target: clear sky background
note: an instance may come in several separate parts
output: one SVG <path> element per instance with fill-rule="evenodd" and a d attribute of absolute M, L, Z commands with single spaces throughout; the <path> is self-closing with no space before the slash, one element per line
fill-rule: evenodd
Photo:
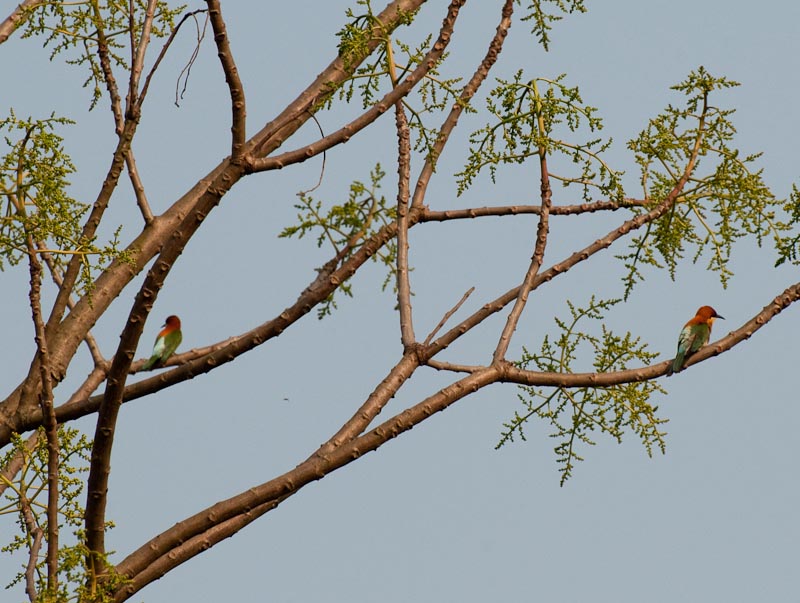
<path fill-rule="evenodd" d="M 370 602 L 535 600 L 561 602 L 796 601 L 800 495 L 797 479 L 798 425 L 795 337 L 800 321 L 794 306 L 741 346 L 667 380 L 658 404 L 668 423 L 667 453 L 650 459 L 633 434 L 620 445 L 601 434 L 562 489 L 548 425 L 530 424 L 527 441 L 494 450 L 504 423 L 519 407 L 515 386 L 491 386 L 291 498 L 244 531 L 177 569 L 133 598 L 150 603 L 241 600 Z M 371 265 L 353 282 L 356 299 L 340 298 L 338 311 L 321 323 L 311 314 L 280 337 L 220 369 L 123 407 L 113 454 L 108 516 L 118 524 L 107 540 L 120 558 L 186 516 L 296 466 L 347 419 L 402 353 L 393 295 L 379 292 L 383 272 Z M 700 65 L 743 84 L 714 98 L 717 105 L 736 108 L 737 146 L 746 153 L 763 151 L 764 178 L 778 197 L 786 197 L 797 178 L 797 114 L 800 5 L 792 1 L 588 1 L 589 14 L 572 16 L 555 25 L 551 52 L 545 53 L 517 21 L 493 77 L 506 77 L 522 67 L 528 76 L 566 76 L 605 120 L 604 134 L 616 140 L 608 161 L 625 172 L 630 196 L 639 196 L 636 167 L 624 146 L 663 108 L 682 99 L 668 89 Z M 228 195 L 186 249 L 158 300 L 138 353 L 145 357 L 165 315 L 177 312 L 184 321 L 184 351 L 262 324 L 293 302 L 330 254 L 313 243 L 275 238 L 294 218 L 295 194 L 316 184 L 321 163 L 317 158 L 302 165 L 246 179 Z M 209 30 L 180 108 L 172 105 L 176 77 L 192 49 L 189 28 L 160 72 L 134 146 L 154 212 L 162 211 L 228 153 L 229 101 Z M 336 55 L 336 36 L 350 2 L 305 0 L 293 2 L 227 2 L 222 5 L 247 96 L 250 135 L 290 102 Z M 418 335 L 427 333 L 471 285 L 477 288 L 463 312 L 469 311 L 521 281 L 533 246 L 534 217 L 419 226 L 411 231 L 412 284 Z M 773 268 L 773 251 L 744 241 L 733 256 L 735 276 L 727 290 L 701 265 L 681 267 L 676 281 L 653 271 L 627 302 L 608 315 L 608 324 L 640 335 L 665 359 L 673 355 L 679 329 L 701 304 L 712 304 L 727 320 L 716 325 L 713 339 L 739 327 L 798 277 L 796 267 Z M 53 111 L 79 121 L 64 133 L 78 169 L 72 195 L 91 202 L 109 162 L 115 139 L 105 100 L 90 114 L 82 73 L 58 60 L 51 64 L 37 42 L 14 39 L 0 47 L 0 109 L 43 118 Z M 605 298 L 621 296 L 620 270 L 608 252 L 533 296 L 509 355 L 553 332 L 552 316 L 567 316 L 566 299 L 583 306 L 593 292 Z M 467 132 L 483 122 L 470 118 L 449 147 L 426 201 L 437 209 L 530 202 L 538 189 L 534 166 L 501 170 L 495 186 L 483 176 L 465 196 L 456 199 L 453 175 L 465 162 Z M 389 116 L 329 155 L 319 198 L 342 202 L 352 179 L 365 181 L 377 160 L 387 172 L 383 193 L 394 200 L 393 118 Z M 10 392 L 28 366 L 34 349 L 26 295 L 27 272 L 21 266 L 2 273 L 1 389 Z M 495 29 L 500 2 L 472 0 L 457 23 L 446 74 L 470 76 Z M 553 219 L 547 265 L 606 233 L 622 215 Z M 492 321 L 444 357 L 457 362 L 487 362 L 505 316 Z M 112 354 L 135 291 L 132 286 L 94 331 L 106 354 Z M 446 382 L 442 375 L 423 370 L 382 415 L 417 401 Z M 405 40 L 439 27 L 446 3 L 428 2 L 415 33 L 398 32 Z M 129 191 L 122 190 L 109 223 L 132 222 L 122 238 L 138 229 Z M 355 106 L 321 114 L 321 126 L 330 133 L 360 109 Z M 90 370 L 85 357 L 56 392 L 62 402 Z M 575 203 L 577 191 L 556 192 L 554 203 Z M 301 139 L 314 140 L 317 127 L 306 126 Z M 13 571 L 8 558 L 0 560 L 3 577 Z M 90 419 L 76 423 L 93 434 Z"/>

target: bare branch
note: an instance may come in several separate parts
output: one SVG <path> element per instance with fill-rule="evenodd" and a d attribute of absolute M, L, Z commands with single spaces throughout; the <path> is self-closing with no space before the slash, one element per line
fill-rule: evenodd
<path fill-rule="evenodd" d="M 402 107 L 402 103 L 398 102 L 395 106 L 398 143 L 398 158 L 397 233 L 397 294 L 402 346 L 407 349 L 415 343 L 409 275 L 408 252 L 409 248 L 408 239 L 409 221 L 408 212 L 409 208 L 410 148 L 410 132 L 407 118 Z"/>
<path fill-rule="evenodd" d="M 452 315 L 456 313 L 461 306 L 465 303 L 468 298 L 474 291 L 476 287 L 472 286 L 461 298 L 443 317 L 433 330 L 427 336 L 423 344 L 425 346 L 429 345 L 433 338 L 446 323 Z"/>
<path fill-rule="evenodd" d="M 129 88 L 126 100 L 126 110 L 129 118 L 137 116 L 140 106 L 138 102 L 138 87 L 143 68 L 146 51 L 149 42 L 155 11 L 157 4 L 157 0 L 148 0 L 141 32 L 138 44 L 134 40 L 134 1 L 130 0 L 129 7 L 130 23 L 129 21 L 131 53 L 133 58 L 130 70 Z"/>
<path fill-rule="evenodd" d="M 144 220 L 145 224 L 150 224 L 153 220 L 153 215 L 147 198 L 146 193 L 137 168 L 133 151 L 129 148 L 125 156 L 125 160 L 128 174 L 134 191 L 138 206 Z"/>
<path fill-rule="evenodd" d="M 470 208 L 438 211 L 423 207 L 424 214 L 420 217 L 420 222 L 442 221 L 462 219 L 468 219 L 491 216 L 509 216 L 527 214 L 537 215 L 541 213 L 541 205 L 526 205 L 514 205 Z M 634 207 L 643 207 L 652 205 L 656 202 L 649 198 L 643 200 L 627 198 L 620 202 L 610 200 L 563 206 L 551 205 L 549 212 L 551 216 L 576 215 L 601 211 L 614 211 Z"/>
<path fill-rule="evenodd" d="M 466 365 L 458 364 L 431 359 L 426 362 L 426 365 L 440 371 L 445 371 L 467 373 L 474 373 L 486 368 L 486 366 Z"/>
<path fill-rule="evenodd" d="M 215 35 L 214 39 L 217 46 L 218 54 L 229 90 L 231 99 L 232 122 L 231 131 L 232 135 L 231 150 L 232 161 L 237 162 L 244 156 L 246 139 L 246 106 L 244 90 L 238 72 L 229 43 L 226 26 L 222 14 L 219 0 L 206 0 L 208 7 L 211 24 Z"/>
<path fill-rule="evenodd" d="M 39 3 L 42 0 L 23 0 L 13 11 L 13 12 L 0 23 L 0 44 L 4 43 L 11 35 L 22 23 L 27 10 L 31 7 Z"/>
<path fill-rule="evenodd" d="M 90 0 L 89 4 L 92 8 L 94 21 L 97 25 L 97 51 L 103 76 L 110 99 L 112 112 L 114 119 L 117 133 L 121 138 L 125 121 L 123 117 L 121 105 L 121 98 L 116 80 L 113 72 L 107 37 L 105 31 L 105 25 L 100 8 L 98 0 Z"/>
<path fill-rule="evenodd" d="M 535 278 L 543 262 L 549 228 L 549 215 L 552 193 L 546 155 L 546 149 L 540 146 L 538 153 L 539 157 L 541 180 L 541 208 L 537 230 L 537 234 L 532 258 L 522 284 L 519 289 L 515 303 L 508 317 L 493 355 L 493 362 L 504 360 L 513 334 L 526 304 L 528 295 L 532 289 Z M 538 117 L 539 132 L 544 132 L 544 119 L 541 113 Z"/>
<path fill-rule="evenodd" d="M 184 542 L 217 526 L 240 514 L 244 510 L 282 499 L 294 493 L 302 487 L 355 460 L 365 453 L 376 449 L 384 443 L 449 405 L 496 380 L 501 372 L 495 367 L 491 367 L 480 372 L 470 375 L 447 387 L 360 437 L 338 446 L 327 455 L 315 455 L 291 471 L 229 499 L 218 503 L 180 522 L 154 538 L 127 557 L 115 568 L 120 574 L 134 580 L 167 553 L 171 553 Z M 189 557 L 184 557 L 179 562 L 185 562 Z"/>

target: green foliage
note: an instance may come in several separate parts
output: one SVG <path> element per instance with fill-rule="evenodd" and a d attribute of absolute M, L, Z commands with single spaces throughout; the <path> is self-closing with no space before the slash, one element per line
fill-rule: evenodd
<path fill-rule="evenodd" d="M 313 232 L 317 235 L 316 244 L 321 248 L 326 242 L 330 244 L 336 254 L 337 262 L 344 261 L 359 249 L 363 242 L 381 228 L 386 227 L 396 219 L 396 207 L 388 204 L 385 197 L 379 194 L 380 184 L 385 174 L 380 165 L 376 164 L 375 168 L 370 172 L 370 185 L 355 180 L 350 186 L 348 198 L 343 204 L 334 204 L 326 212 L 322 203 L 304 192 L 299 194 L 300 202 L 294 206 L 300 211 L 297 215 L 297 224 L 284 228 L 278 237 L 285 238 L 296 237 L 300 239 Z M 383 285 L 384 290 L 395 276 L 397 247 L 394 238 L 372 256 L 372 260 L 383 264 L 389 269 Z M 317 312 L 320 319 L 330 314 L 337 306 L 333 295 L 320 306 Z M 352 297 L 351 286 L 346 281 L 338 287 L 345 295 Z"/>
<path fill-rule="evenodd" d="M 91 452 L 91 442 L 77 430 L 59 426 L 59 475 L 59 564 L 60 589 L 58 593 L 46 593 L 47 581 L 44 554 L 46 543 L 39 551 L 35 569 L 36 586 L 40 601 L 62 601 L 79 600 L 87 575 L 85 566 L 86 552 L 82 532 L 84 510 L 81 505 L 84 482 L 80 475 L 88 471 Z M 47 534 L 48 458 L 47 441 L 44 430 L 40 428 L 36 445 L 29 451 L 21 436 L 14 434 L 11 446 L 0 460 L 0 472 L 4 472 L 12 462 L 21 458 L 21 469 L 10 479 L 0 478 L 0 488 L 5 488 L 0 501 L 0 516 L 16 517 L 18 530 L 0 530 L 4 534 L 13 534 L 9 542 L 0 548 L 0 552 L 7 554 L 22 553 L 24 557 L 23 568 L 6 588 L 25 580 L 25 567 L 33 545 L 35 532 L 40 532 L 45 539 Z M 69 528 L 73 537 L 67 544 L 63 528 Z M 120 583 L 119 578 L 114 578 L 116 584 Z"/>
<path fill-rule="evenodd" d="M 578 167 L 578 173 L 567 175 L 558 172 L 559 167 L 548 159 L 548 173 L 550 178 L 560 181 L 565 187 L 577 185 L 582 187 L 584 200 L 593 200 L 592 190 L 597 190 L 602 196 L 621 200 L 623 196 L 619 173 L 610 168 L 600 156 L 611 144 L 611 139 L 592 138 L 584 142 L 573 142 L 558 135 L 565 130 L 573 135 L 584 128 L 593 133 L 603 128 L 602 120 L 596 116 L 596 109 L 584 104 L 577 87 L 569 87 L 564 84 L 565 74 L 553 80 L 542 78 L 524 80 L 521 69 L 511 81 L 498 80 L 500 85 L 492 90 L 487 101 L 487 108 L 496 119 L 470 136 L 470 155 L 463 171 L 458 174 L 458 194 L 465 191 L 484 167 L 488 166 L 494 183 L 497 167 L 502 164 L 521 164 L 533 157 L 561 156 Z"/>
<path fill-rule="evenodd" d="M 606 433 L 621 443 L 626 428 L 638 435 L 650 456 L 656 446 L 664 453 L 666 434 L 659 428 L 667 420 L 656 417 L 657 407 L 650 404 L 650 398 L 654 392 L 667 393 L 653 380 L 602 387 L 584 387 L 572 389 L 561 387 L 547 389 L 523 386 L 518 397 L 524 406 L 505 425 L 497 449 L 516 437 L 526 440 L 524 429 L 530 418 L 539 417 L 550 423 L 553 429 L 551 436 L 558 440 L 555 451 L 560 468 L 562 486 L 571 477 L 576 462 L 583 460 L 578 451 L 579 445 L 596 445 L 591 432 Z M 586 308 L 577 308 L 569 301 L 570 320 L 554 318 L 560 333 L 554 340 L 545 335 L 539 353 L 531 353 L 525 348 L 522 359 L 516 364 L 524 369 L 570 374 L 580 356 L 591 355 L 593 370 L 599 373 L 626 370 L 631 363 L 649 364 L 659 354 L 647 351 L 647 345 L 628 332 L 621 336 L 613 333 L 603 323 L 599 336 L 578 329 L 578 323 L 584 319 L 598 321 L 604 319 L 604 313 L 622 300 L 595 300 L 594 295 Z"/>
<path fill-rule="evenodd" d="M 780 239 L 777 243 L 776 248 L 778 255 L 775 265 L 776 267 L 788 261 L 796 265 L 800 260 L 798 260 L 798 247 L 800 247 L 800 233 L 793 236 L 789 235 Z M 779 222 L 779 227 L 786 230 L 793 229 L 800 221 L 800 190 L 798 190 L 797 185 L 793 185 L 792 192 L 784 205 L 784 210 L 789 217 L 787 222 Z"/>
<path fill-rule="evenodd" d="M 531 0 L 531 4 L 527 7 L 528 13 L 521 19 L 524 21 L 529 21 L 533 23 L 532 33 L 535 34 L 538 40 L 546 51 L 549 50 L 549 46 L 550 40 L 549 33 L 552 29 L 552 24 L 557 21 L 563 19 L 562 14 L 569 14 L 576 12 L 585 13 L 587 10 L 584 4 L 584 0 Z M 561 14 L 547 12 L 544 7 L 548 5 L 553 5 Z"/>
<path fill-rule="evenodd" d="M 62 268 L 70 255 L 81 255 L 82 261 L 81 284 L 86 291 L 91 289 L 92 276 L 91 271 L 113 258 L 127 259 L 117 250 L 118 229 L 112 241 L 105 247 L 98 247 L 93 240 L 83 240 L 81 220 L 89 206 L 74 199 L 67 194 L 68 178 L 76 169 L 64 149 L 62 137 L 55 132 L 58 126 L 70 124 L 70 120 L 53 116 L 42 120 L 17 118 L 12 109 L 8 118 L 0 120 L 0 132 L 4 133 L 4 148 L 0 148 L 0 198 L 3 210 L 0 216 L 0 270 L 6 264 L 17 265 L 28 253 L 27 239 L 30 235 L 34 243 L 42 244 L 52 258 L 54 267 Z M 91 256 L 97 256 L 94 262 L 90 261 Z"/>
<path fill-rule="evenodd" d="M 348 79 L 338 87 L 338 100 L 350 103 L 354 97 L 360 98 L 363 109 L 369 108 L 377 102 L 408 74 L 419 66 L 431 47 L 433 36 L 429 35 L 419 44 L 414 47 L 398 39 L 393 43 L 390 36 L 377 38 L 380 42 L 373 58 L 360 65 Z M 442 57 L 432 66 L 412 93 L 404 98 L 401 102 L 409 114 L 409 125 L 415 135 L 414 149 L 430 155 L 438 134 L 439 124 L 432 126 L 426 122 L 427 115 L 439 113 L 456 103 L 463 103 L 460 97 L 460 90 L 456 88 L 462 78 L 445 78 L 441 76 L 440 65 L 448 58 L 445 52 Z M 378 24 L 368 0 L 359 0 L 358 4 L 366 8 L 366 13 L 357 15 L 349 8 L 346 15 L 350 20 L 337 35 L 340 39 L 339 52 L 348 66 L 355 57 L 360 58 L 369 53 L 368 44 L 375 40 L 373 27 Z M 408 25 L 414 20 L 415 12 L 401 13 L 401 25 Z M 331 108 L 334 95 L 329 95 L 324 107 Z M 402 61 L 397 55 L 393 45 L 397 45 Z"/>
<path fill-rule="evenodd" d="M 125 55 L 125 46 L 131 35 L 138 41 L 144 20 L 147 0 L 134 0 L 132 14 L 129 2 L 86 0 L 77 2 L 55 1 L 37 3 L 26 10 L 23 37 L 45 36 L 44 45 L 51 48 L 51 59 L 65 52 L 67 63 L 84 67 L 90 71 L 83 87 L 91 86 L 93 91 L 92 109 L 102 96 L 102 88 L 106 83 L 106 76 L 99 61 L 98 46 L 105 45 L 110 62 L 123 69 L 129 69 L 129 60 Z M 166 1 L 159 1 L 156 6 L 151 32 L 155 37 L 167 37 L 174 26 L 175 19 L 185 8 L 185 4 L 172 9 Z"/>
<path fill-rule="evenodd" d="M 702 66 L 683 82 L 672 88 L 686 96 L 684 107 L 668 106 L 661 114 L 650 120 L 647 128 L 628 144 L 640 168 L 644 195 L 656 204 L 664 200 L 688 169 L 690 176 L 684 190 L 668 213 L 648 225 L 644 234 L 633 238 L 628 253 L 617 257 L 624 260 L 627 274 L 624 278 L 627 296 L 636 283 L 645 279 L 640 266 L 666 267 L 674 279 L 679 261 L 689 252 L 695 264 L 703 255 L 708 257 L 706 268 L 718 274 L 722 285 L 726 286 L 732 274 L 729 264 L 734 242 L 748 235 L 754 235 L 760 247 L 764 237 L 772 237 L 781 259 L 791 258 L 798 239 L 786 237 L 800 215 L 799 210 L 789 222 L 780 222 L 775 213 L 791 206 L 776 198 L 762 180 L 762 170 L 753 167 L 760 154 L 744 155 L 731 145 L 736 133 L 730 118 L 735 110 L 718 108 L 710 104 L 710 94 L 737 86 L 736 82 L 711 76 Z M 690 168 L 690 162 L 696 152 L 697 164 Z M 638 214 L 651 208 L 632 210 Z"/>

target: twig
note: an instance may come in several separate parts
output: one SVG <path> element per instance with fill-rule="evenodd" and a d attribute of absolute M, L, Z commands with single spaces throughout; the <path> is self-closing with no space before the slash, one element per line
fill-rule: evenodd
<path fill-rule="evenodd" d="M 467 290 L 466 292 L 458 302 L 447 312 L 445 314 L 436 326 L 429 334 L 426 338 L 423 344 L 424 346 L 428 346 L 438 332 L 446 323 L 452 315 L 456 313 L 461 306 L 465 303 L 468 297 L 474 292 L 475 288 L 474 286 Z"/>
<path fill-rule="evenodd" d="M 300 197 L 306 195 L 314 191 L 320 187 L 322 183 L 325 171 L 327 151 L 322 152 L 322 163 L 319 178 L 317 183 L 311 188 L 307 190 L 299 191 L 296 196 Z M 325 137 L 324 132 L 319 121 L 313 113 L 311 117 L 318 127 L 321 137 Z M 336 246 L 334 243 L 334 249 Z"/>
<path fill-rule="evenodd" d="M 43 537 L 43 530 L 37 525 L 36 520 L 29 501 L 25 493 L 23 492 L 19 495 L 20 508 L 26 530 L 32 539 L 25 573 L 26 585 L 25 591 L 28 596 L 31 603 L 35 602 L 38 594 L 36 590 L 36 569 L 38 562 L 38 557 Z"/>
<path fill-rule="evenodd" d="M 469 365 L 465 365 L 429 359 L 426 364 L 430 367 L 442 371 L 460 372 L 467 373 L 474 373 L 486 368 L 485 366 Z"/>

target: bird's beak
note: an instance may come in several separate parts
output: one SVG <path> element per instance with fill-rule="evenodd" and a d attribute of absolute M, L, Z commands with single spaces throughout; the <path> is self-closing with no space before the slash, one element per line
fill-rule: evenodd
<path fill-rule="evenodd" d="M 716 317 L 714 318 L 720 319 L 724 319 L 726 318 L 720 315 L 716 315 Z"/>

